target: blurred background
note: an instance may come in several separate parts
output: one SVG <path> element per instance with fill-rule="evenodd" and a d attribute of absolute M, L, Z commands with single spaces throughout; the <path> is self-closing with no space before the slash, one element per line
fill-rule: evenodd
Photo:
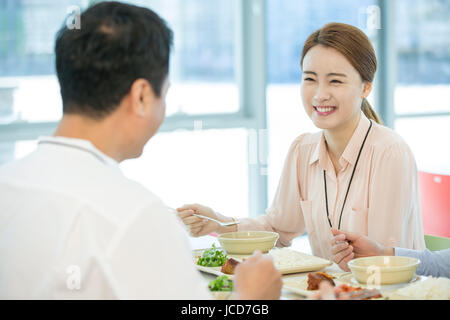
<path fill-rule="evenodd" d="M 167 117 L 159 133 L 147 145 L 141 158 L 122 162 L 121 167 L 125 175 L 137 181 L 161 197 L 168 205 L 175 207 L 194 202 L 205 204 L 224 214 L 237 217 L 254 216 L 263 213 L 273 197 L 289 145 L 300 133 L 316 131 L 303 109 L 300 96 L 301 72 L 299 62 L 303 43 L 309 34 L 330 22 L 343 22 L 357 26 L 367 34 L 375 46 L 379 63 L 374 89 L 369 99 L 386 125 L 396 130 L 407 142 L 415 154 L 420 171 L 443 175 L 450 174 L 450 23 L 450 0 L 444 0 L 180 0 L 136 0 L 126 2 L 148 7 L 160 14 L 174 31 L 175 37 L 170 76 L 172 85 L 169 91 Z M 0 0 L 0 164 L 22 157 L 34 150 L 38 136 L 52 134 L 62 114 L 62 106 L 55 71 L 53 50 L 55 35 L 75 6 L 83 9 L 99 1 L 81 0 Z"/>

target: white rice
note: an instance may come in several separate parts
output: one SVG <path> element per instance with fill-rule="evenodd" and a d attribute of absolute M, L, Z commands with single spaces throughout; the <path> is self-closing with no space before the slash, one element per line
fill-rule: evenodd
<path fill-rule="evenodd" d="M 291 250 L 288 248 L 275 248 L 271 250 L 270 249 L 269 253 L 273 258 L 275 266 L 278 268 L 290 266 L 294 267 L 308 265 L 313 263 L 317 263 L 317 257 L 309 256 L 305 254 Z"/>
<path fill-rule="evenodd" d="M 425 300 L 450 300 L 450 279 L 444 277 L 436 278 L 430 277 L 423 281 L 415 283 L 403 288 L 399 289 L 396 293 L 401 295 L 413 298 Z"/>

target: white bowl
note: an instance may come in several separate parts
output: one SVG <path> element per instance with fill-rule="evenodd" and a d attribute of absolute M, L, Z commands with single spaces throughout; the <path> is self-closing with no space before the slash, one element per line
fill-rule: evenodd
<path fill-rule="evenodd" d="M 244 231 L 242 232 L 235 232 L 225 233 L 218 236 L 218 240 L 222 247 L 227 253 L 232 254 L 252 254 L 256 250 L 266 253 L 274 247 L 279 237 L 278 233 L 266 231 Z"/>
<path fill-rule="evenodd" d="M 409 282 L 414 277 L 416 269 L 420 262 L 420 260 L 415 258 L 398 256 L 375 256 L 371 257 L 367 257 L 354 259 L 349 262 L 348 265 L 354 277 L 358 282 L 363 284 L 386 285 Z"/>

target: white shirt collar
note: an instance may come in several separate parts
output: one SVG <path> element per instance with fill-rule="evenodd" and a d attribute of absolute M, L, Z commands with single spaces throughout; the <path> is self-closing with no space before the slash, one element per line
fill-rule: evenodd
<path fill-rule="evenodd" d="M 87 152 L 92 154 L 93 156 L 106 165 L 118 166 L 120 164 L 115 160 L 108 156 L 96 148 L 90 141 L 82 139 L 71 138 L 56 136 L 42 136 L 38 138 L 38 144 L 49 144 L 63 147 L 67 147 L 80 150 L 80 152 Z"/>

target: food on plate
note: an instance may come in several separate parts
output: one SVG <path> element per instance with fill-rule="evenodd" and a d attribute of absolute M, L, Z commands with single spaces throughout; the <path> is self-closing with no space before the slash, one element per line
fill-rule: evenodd
<path fill-rule="evenodd" d="M 270 249 L 269 253 L 273 258 L 275 266 L 279 268 L 283 266 L 296 266 L 308 264 L 313 262 L 314 257 L 306 255 L 288 248 L 275 248 L 271 250 Z"/>
<path fill-rule="evenodd" d="M 433 277 L 426 278 L 426 280 L 412 284 L 406 287 L 400 289 L 395 292 L 399 295 L 422 300 L 450 300 L 450 279 L 442 277 L 437 278 Z"/>
<path fill-rule="evenodd" d="M 319 270 L 327 266 L 332 264 L 332 262 L 328 260 L 293 250 L 289 248 L 275 248 L 269 251 L 269 253 L 272 257 L 276 268 L 280 270 L 283 274 L 288 273 L 292 273 L 288 271 L 298 272 L 313 271 Z"/>
<path fill-rule="evenodd" d="M 235 269 L 240 262 L 232 258 L 229 258 L 223 265 L 220 271 L 226 274 L 234 274 L 235 270 Z"/>
<path fill-rule="evenodd" d="M 308 274 L 308 285 L 307 290 L 319 290 L 319 284 L 323 281 L 327 282 L 334 287 L 338 289 L 337 299 L 361 300 L 365 300 L 382 297 L 381 292 L 375 289 L 371 290 L 358 287 L 353 287 L 346 284 L 342 284 L 337 287 L 334 281 L 333 282 L 334 277 L 324 272 L 313 272 Z"/>
<path fill-rule="evenodd" d="M 203 266 L 206 267 L 219 267 L 223 265 L 226 261 L 227 259 L 227 255 L 221 250 L 216 248 L 214 244 L 213 244 L 212 248 L 205 250 L 202 255 L 197 261 L 197 265 Z"/>
<path fill-rule="evenodd" d="M 320 282 L 325 281 L 329 282 L 332 286 L 336 286 L 333 280 L 333 276 L 330 275 L 324 272 L 314 272 L 312 273 L 308 273 L 308 285 L 307 290 L 318 290 Z"/>
<path fill-rule="evenodd" d="M 209 287 L 210 291 L 232 291 L 233 289 L 233 281 L 229 279 L 228 278 L 225 274 L 224 276 L 220 276 L 215 279 L 208 284 L 208 289 Z"/>
<path fill-rule="evenodd" d="M 367 300 L 377 298 L 381 298 L 382 296 L 379 290 L 375 289 L 364 289 L 360 287 L 355 287 L 349 286 L 345 284 L 342 284 L 337 287 L 339 289 L 340 293 L 339 293 L 337 298 L 339 299 L 360 300 Z"/>

